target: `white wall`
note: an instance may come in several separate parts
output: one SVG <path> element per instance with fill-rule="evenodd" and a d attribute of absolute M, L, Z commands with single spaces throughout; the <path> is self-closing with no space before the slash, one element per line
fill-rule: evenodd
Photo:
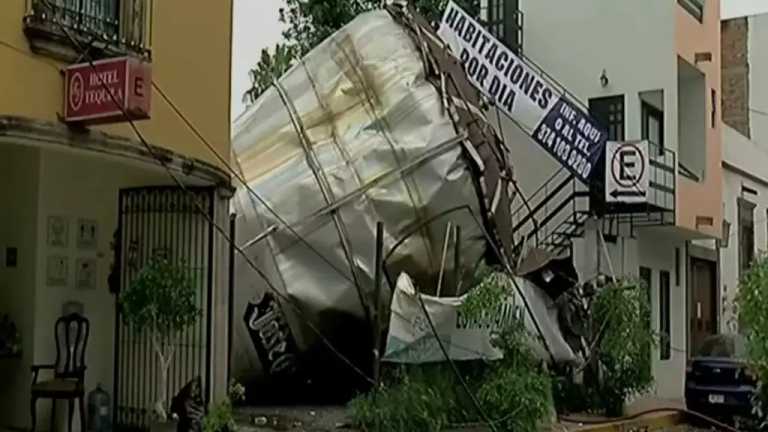
<path fill-rule="evenodd" d="M 652 367 L 655 381 L 651 394 L 658 397 L 668 399 L 681 399 L 683 395 L 683 381 L 687 358 L 687 288 L 685 264 L 686 258 L 685 240 L 677 235 L 669 228 L 636 228 L 634 235 L 625 231 L 613 242 L 606 242 L 604 249 L 598 236 L 597 227 L 594 221 L 588 221 L 584 237 L 574 241 L 574 260 L 581 281 L 590 280 L 598 273 L 635 278 L 639 277 L 639 268 L 642 266 L 651 269 L 651 301 L 652 327 L 655 332 L 659 332 L 660 305 L 659 300 L 660 271 L 664 270 L 670 273 L 670 295 L 671 357 L 667 360 L 661 360 L 658 348 L 654 350 Z M 675 269 L 675 247 L 680 249 L 680 269 Z M 676 284 L 676 275 L 679 270 L 679 284 Z"/>
<path fill-rule="evenodd" d="M 676 151 L 677 129 L 676 110 L 669 107 L 677 107 L 675 39 L 675 19 L 676 3 L 657 1 L 649 8 L 646 1 L 624 0 L 605 1 L 599 0 L 566 1 L 554 0 L 520 0 L 520 8 L 525 15 L 524 30 L 524 53 L 585 103 L 589 98 L 625 94 L 626 139 L 639 139 L 641 135 L 641 109 L 639 92 L 664 90 L 665 124 L 665 143 Z M 603 89 L 599 79 L 604 69 L 610 83 Z"/>
<path fill-rule="evenodd" d="M 722 331 L 734 332 L 737 328 L 735 318 L 730 307 L 732 301 L 738 293 L 739 275 L 739 260 L 738 211 L 737 198 L 742 197 L 755 204 L 754 217 L 755 247 L 757 252 L 768 250 L 768 177 L 768 144 L 762 144 L 749 140 L 730 127 L 725 127 L 724 132 L 724 158 L 725 165 L 723 180 L 723 195 L 724 219 L 731 224 L 727 248 L 721 249 L 721 275 L 722 297 L 720 326 Z M 742 185 L 759 193 L 757 194 L 743 194 Z M 746 171 L 750 176 L 744 175 Z"/>
<path fill-rule="evenodd" d="M 653 353 L 653 370 L 655 381 L 653 393 L 658 397 L 668 399 L 681 399 L 683 395 L 685 371 L 687 359 L 687 304 L 686 249 L 684 240 L 675 236 L 669 228 L 650 229 L 639 229 L 639 265 L 651 269 L 652 328 L 657 333 L 660 329 L 660 271 L 664 270 L 670 273 L 670 335 L 671 355 L 668 360 L 661 360 L 658 346 Z M 675 268 L 675 248 L 680 249 L 680 268 Z"/>
<path fill-rule="evenodd" d="M 38 233 L 46 233 L 48 215 L 62 216 L 69 219 L 69 239 L 67 248 L 51 248 L 43 235 L 38 240 L 37 271 L 37 293 L 34 305 L 35 319 L 34 360 L 39 363 L 51 363 L 56 355 L 53 340 L 53 329 L 56 319 L 61 316 L 63 304 L 68 301 L 83 302 L 85 315 L 90 321 L 90 335 L 86 357 L 86 393 L 100 383 L 112 395 L 114 357 L 113 352 L 115 298 L 108 290 L 107 278 L 112 258 L 110 243 L 118 221 L 118 192 L 121 187 L 168 184 L 168 177 L 157 170 L 150 171 L 138 165 L 131 165 L 122 160 L 116 161 L 97 155 L 78 154 L 62 150 L 44 150 L 41 155 L 37 226 Z M 95 257 L 98 264 L 97 286 L 92 290 L 80 290 L 75 287 L 75 261 L 79 257 Z M 60 287 L 48 286 L 46 279 L 47 257 L 51 254 L 65 255 L 69 262 L 69 275 L 67 286 Z M 97 221 L 98 235 L 98 245 L 96 250 L 78 250 L 75 239 L 75 230 L 78 218 L 91 219 Z M 40 402 L 39 424 L 46 425 L 50 405 Z M 66 404 L 62 403 L 58 411 L 64 415 Z"/>
<path fill-rule="evenodd" d="M 749 30 L 749 42 L 748 46 L 750 75 L 750 115 L 752 139 L 756 142 L 768 145 L 768 79 L 764 78 L 768 75 L 768 55 L 765 54 L 768 49 L 768 14 L 752 16 L 748 18 Z"/>
<path fill-rule="evenodd" d="M 38 178 L 40 155 L 37 149 L 19 146 L 2 146 L 0 155 L 0 315 L 7 313 L 19 329 L 22 339 L 23 356 L 20 360 L 14 359 L 0 360 L 0 427 L 4 426 L 22 428 L 29 427 L 29 413 L 30 367 L 33 355 L 35 285 L 36 281 L 37 203 Z M 6 267 L 5 252 L 8 247 L 18 248 L 18 262 L 16 267 Z"/>
<path fill-rule="evenodd" d="M 653 98 L 654 105 L 664 109 L 664 134 L 665 146 L 677 151 L 677 73 L 675 21 L 677 5 L 673 2 L 659 2 L 652 7 L 633 0 L 564 2 L 557 0 L 520 0 L 520 8 L 525 17 L 524 30 L 524 55 L 537 64 L 586 106 L 590 98 L 624 95 L 625 109 L 625 140 L 639 139 L 641 135 L 641 98 Z M 516 179 L 528 197 L 560 168 L 559 164 L 511 121 L 502 116 L 503 136 L 511 150 Z M 610 83 L 604 88 L 599 81 L 604 69 Z"/>

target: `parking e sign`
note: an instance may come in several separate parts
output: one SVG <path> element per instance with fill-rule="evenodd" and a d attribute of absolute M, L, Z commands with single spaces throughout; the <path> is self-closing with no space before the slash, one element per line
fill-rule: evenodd
<path fill-rule="evenodd" d="M 606 202 L 637 203 L 647 202 L 649 185 L 649 141 L 615 142 L 611 141 L 606 144 L 606 163 L 605 196 Z"/>

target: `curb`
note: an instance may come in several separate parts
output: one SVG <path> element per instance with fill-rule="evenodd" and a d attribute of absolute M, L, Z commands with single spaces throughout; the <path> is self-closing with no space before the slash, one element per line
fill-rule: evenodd
<path fill-rule="evenodd" d="M 568 429 L 571 431 L 576 432 L 648 432 L 662 430 L 662 429 L 677 426 L 683 424 L 685 420 L 684 414 L 679 412 L 670 412 L 636 419 L 628 421 L 619 421 L 596 425 L 586 425 Z"/>

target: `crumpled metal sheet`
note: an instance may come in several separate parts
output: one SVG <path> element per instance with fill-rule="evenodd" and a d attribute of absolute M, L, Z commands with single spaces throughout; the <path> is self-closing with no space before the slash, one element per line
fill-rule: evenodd
<path fill-rule="evenodd" d="M 504 250 L 492 211 L 506 215 L 511 198 L 510 165 L 484 117 L 478 120 L 477 93 L 471 95 L 475 105 L 455 102 L 459 87 L 468 88 L 460 70 L 447 77 L 455 84 L 446 84 L 446 76 L 428 64 L 451 64 L 447 56 L 440 57 L 437 43 L 423 40 L 410 29 L 385 10 L 363 14 L 317 47 L 256 101 L 234 124 L 233 155 L 250 188 L 269 203 L 270 211 L 245 188 L 239 187 L 234 202 L 237 219 L 237 240 L 280 292 L 277 299 L 285 319 L 274 320 L 274 308 L 265 303 L 266 284 L 242 257 L 236 261 L 233 376 L 245 382 L 268 373 L 266 363 L 290 354 L 304 367 L 310 354 L 323 344 L 317 333 L 323 334 L 358 365 L 368 364 L 372 340 L 367 311 L 373 298 L 375 223 L 383 221 L 385 253 L 402 240 L 385 264 L 388 274 L 409 273 L 419 286 L 435 286 L 440 264 L 440 252 L 447 222 L 462 226 L 461 266 L 469 270 L 488 252 L 489 235 L 496 249 Z M 390 288 L 381 290 L 381 305 L 389 304 Z M 295 346 L 296 353 L 281 352 L 288 346 Z M 270 329 L 272 338 L 264 337 L 265 329 Z"/>

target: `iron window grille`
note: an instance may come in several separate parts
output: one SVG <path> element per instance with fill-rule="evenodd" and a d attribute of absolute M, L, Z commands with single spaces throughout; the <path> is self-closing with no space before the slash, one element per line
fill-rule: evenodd
<path fill-rule="evenodd" d="M 150 52 L 152 0 L 27 0 L 27 14 L 24 20 L 27 33 L 30 38 L 43 38 L 71 44 L 69 36 L 76 37 L 80 45 L 90 47 L 94 46 L 103 50 L 106 56 L 123 53 L 129 51 L 148 57 Z"/>

